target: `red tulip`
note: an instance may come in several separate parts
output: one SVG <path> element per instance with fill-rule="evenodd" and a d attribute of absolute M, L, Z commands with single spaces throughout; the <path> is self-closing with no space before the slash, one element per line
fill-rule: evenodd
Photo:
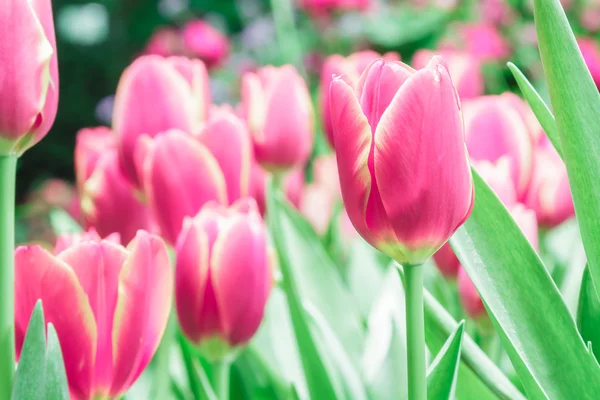
<path fill-rule="evenodd" d="M 169 243 L 174 244 L 182 228 L 183 219 L 187 216 L 192 216 L 199 212 L 205 203 L 212 200 L 224 204 L 228 203 L 226 182 L 217 160 L 206 147 L 189 135 L 177 130 L 173 130 L 157 135 L 153 140 L 148 137 L 141 141 L 141 148 L 146 154 L 142 167 L 137 166 L 143 173 L 144 190 L 148 198 L 148 202 L 154 218 L 162 235 Z"/>
<path fill-rule="evenodd" d="M 288 65 L 280 67 L 267 66 L 260 69 L 256 74 L 249 72 L 244 75 L 242 83 L 242 97 L 243 113 L 248 123 L 253 140 L 256 160 L 266 169 L 278 171 L 291 169 L 295 167 L 303 167 L 310 155 L 313 143 L 313 119 L 311 101 L 309 92 L 305 82 L 292 66 Z"/>
<path fill-rule="evenodd" d="M 250 199 L 241 199 L 228 209 L 214 204 L 208 204 L 193 218 L 186 218 L 182 232 L 177 241 L 176 250 L 177 254 L 175 291 L 177 313 L 181 327 L 186 336 L 203 350 L 209 359 L 221 359 L 230 348 L 242 346 L 250 340 L 260 325 L 272 284 L 272 277 L 265 228 L 255 202 Z"/>
<path fill-rule="evenodd" d="M 200 58 L 210 67 L 218 66 L 226 59 L 229 53 L 229 44 L 227 36 L 223 34 L 206 22 L 202 20 L 193 20 L 186 23 L 182 31 L 182 37 L 186 48 L 190 55 Z"/>
<path fill-rule="evenodd" d="M 48 132 L 54 121 L 57 111 L 59 83 L 55 38 L 51 0 L 7 0 L 0 8 L 0 102 L 0 155 L 21 154 L 41 140 Z"/>
<path fill-rule="evenodd" d="M 521 110 L 514 106 L 514 98 L 503 96 L 485 96 L 464 103 L 464 117 L 467 147 L 471 158 L 476 161 L 483 160 L 495 162 L 502 157 L 509 157 L 511 172 L 517 192 L 518 199 L 522 199 L 527 189 L 532 174 L 532 143 L 527 123 L 522 117 Z"/>
<path fill-rule="evenodd" d="M 468 53 L 450 50 L 440 52 L 446 62 L 453 82 L 461 99 L 464 100 L 477 97 L 484 94 L 484 80 L 479 59 Z M 435 53 L 434 51 L 424 49 L 417 52 L 413 57 L 412 63 L 413 67 L 419 69 L 424 68 Z"/>
<path fill-rule="evenodd" d="M 330 56 L 326 59 L 321 72 L 320 87 L 319 92 L 321 116 L 324 129 L 330 144 L 334 148 L 333 130 L 330 112 L 330 87 L 331 83 L 335 77 L 340 77 L 346 81 L 349 85 L 355 88 L 359 82 L 360 76 L 371 63 L 382 56 L 374 51 L 369 50 L 355 53 L 347 57 L 345 57 L 335 54 Z M 387 53 L 382 57 L 388 61 L 399 61 L 401 57 L 396 53 Z"/>
<path fill-rule="evenodd" d="M 465 145 L 459 99 L 442 59 L 435 56 L 425 69 L 417 71 L 402 63 L 377 60 L 363 73 L 356 91 L 342 79 L 334 80 L 331 87 L 331 112 L 335 138 L 337 159 L 343 198 L 350 219 L 357 230 L 365 240 L 400 263 L 417 264 L 422 263 L 438 250 L 469 216 L 473 202 L 473 183 Z"/>
<path fill-rule="evenodd" d="M 72 399 L 120 398 L 140 375 L 156 351 L 166 326 L 171 306 L 173 278 L 166 247 L 161 239 L 140 230 L 133 242 L 126 248 L 109 241 L 84 240 L 54 255 L 37 245 L 17 248 L 15 252 L 15 318 L 17 357 L 20 353 L 30 317 L 38 298 L 43 302 L 46 321 L 54 325 L 60 342 Z"/>
<path fill-rule="evenodd" d="M 139 137 L 145 134 L 152 137 L 161 132 L 171 129 L 179 129 L 191 133 L 196 132 L 207 118 L 210 101 L 207 73 L 203 63 L 198 60 L 193 61 L 182 57 L 164 58 L 148 54 L 137 59 L 123 73 L 116 92 L 113 126 L 119 142 L 122 167 L 127 177 L 136 185 L 140 184 L 138 173 L 135 169 L 135 156 Z"/>

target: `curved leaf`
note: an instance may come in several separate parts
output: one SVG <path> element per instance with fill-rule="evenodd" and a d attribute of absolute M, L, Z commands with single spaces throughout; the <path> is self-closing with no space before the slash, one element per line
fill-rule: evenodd
<path fill-rule="evenodd" d="M 459 323 L 455 331 L 449 337 L 428 368 L 427 379 L 427 398 L 430 400 L 446 400 L 453 399 L 455 391 L 462 344 L 464 325 L 464 320 Z"/>
<path fill-rule="evenodd" d="M 449 242 L 477 288 L 506 350 L 530 398 L 594 398 L 600 391 L 600 370 L 595 364 L 578 332 L 574 321 L 544 265 L 500 201 L 478 174 L 473 170 L 476 198 L 471 216 Z"/>
<path fill-rule="evenodd" d="M 588 342 L 589 347 L 595 350 L 594 355 L 596 359 L 600 359 L 600 300 L 597 295 L 596 289 L 590 276 L 589 269 L 586 267 L 583 274 L 581 285 L 577 315 L 577 324 L 584 341 Z M 595 349 L 593 345 L 595 342 Z"/>

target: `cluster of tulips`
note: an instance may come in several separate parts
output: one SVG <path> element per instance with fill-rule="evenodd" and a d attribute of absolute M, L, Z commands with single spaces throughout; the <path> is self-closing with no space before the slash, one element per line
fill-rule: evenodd
<path fill-rule="evenodd" d="M 112 127 L 84 128 L 77 135 L 75 154 L 76 184 L 86 233 L 60 237 L 52 250 L 36 245 L 18 247 L 14 252 L 14 282 L 8 281 L 15 305 L 8 303 L 10 321 L 3 315 L 3 334 L 14 332 L 18 361 L 35 304 L 41 298 L 47 322 L 54 325 L 60 342 L 71 396 L 77 399 L 120 398 L 137 379 L 155 354 L 174 306 L 181 331 L 209 361 L 231 360 L 258 330 L 273 283 L 277 264 L 262 216 L 269 213 L 264 196 L 268 179 L 280 182 L 289 199 L 322 235 L 332 223 L 349 235 L 357 233 L 371 245 L 405 267 L 407 285 L 420 284 L 417 269 L 432 256 L 443 275 L 457 279 L 464 307 L 475 319 L 486 312 L 476 290 L 446 241 L 469 217 L 476 197 L 471 165 L 497 195 L 532 244 L 537 248 L 538 226 L 554 227 L 575 214 L 566 167 L 527 104 L 513 93 L 484 97 L 478 59 L 449 49 L 438 56 L 424 50 L 416 55 L 411 66 L 401 62 L 398 54 L 367 51 L 344 57 L 335 54 L 326 60 L 321 73 L 319 113 L 323 129 L 335 154 L 312 161 L 312 183 L 305 185 L 304 177 L 313 147 L 315 126 L 310 94 L 303 78 L 292 65 L 262 67 L 241 77 L 239 105 L 212 105 L 207 68 L 200 59 L 141 55 L 123 73 L 116 92 Z M 48 134 L 58 105 L 58 69 L 50 0 L 11 0 L 0 11 L 0 32 L 11 32 L 0 36 L 0 157 L 3 168 L 14 168 L 18 157 Z M 425 359 L 424 348 L 412 345 L 409 349 L 409 365 Z M 3 277 L 12 277 L 13 248 L 10 242 L 10 257 L 3 257 Z M 335 204 L 343 200 L 345 213 L 334 214 Z M 407 311 L 407 318 L 418 324 L 413 308 Z M 13 369 L 12 346 L 1 348 L 4 359 L 8 348 Z M 172 246 L 175 257 L 173 270 L 169 250 Z M 411 329 L 407 340 L 418 341 Z M 0 374 L 12 375 L 12 370 L 0 369 Z"/>

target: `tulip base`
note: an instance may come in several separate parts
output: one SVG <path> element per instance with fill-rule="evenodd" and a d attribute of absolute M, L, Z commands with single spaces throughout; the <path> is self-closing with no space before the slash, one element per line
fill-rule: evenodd
<path fill-rule="evenodd" d="M 423 265 L 405 265 L 404 269 L 405 281 L 404 279 L 405 289 L 406 319 L 407 341 L 408 383 L 408 396 L 409 400 L 427 400 L 426 360 L 424 326 L 423 285 Z"/>
<path fill-rule="evenodd" d="M 11 397 L 12 385 L 15 368 L 14 297 L 14 235 L 15 189 L 17 156 L 0 156 L 0 292 L 1 296 L 0 303 L 0 398 L 7 399 Z"/>

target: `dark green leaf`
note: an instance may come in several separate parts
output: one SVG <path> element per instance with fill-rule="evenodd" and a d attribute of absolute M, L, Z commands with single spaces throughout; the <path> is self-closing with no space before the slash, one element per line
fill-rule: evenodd
<path fill-rule="evenodd" d="M 528 395 L 532 398 L 593 398 L 600 390 L 600 372 L 593 358 L 589 355 L 570 314 L 547 270 L 519 228 L 499 200 L 478 174 L 473 171 L 476 199 L 471 216 L 450 241 L 453 249 L 479 291 L 493 323 Z"/>
<path fill-rule="evenodd" d="M 587 342 L 591 345 L 595 343 L 596 352 L 594 354 L 596 359 L 600 359 L 600 303 L 594 283 L 591 279 L 589 269 L 585 267 L 581 284 L 577 314 L 577 324 L 582 337 Z"/>
<path fill-rule="evenodd" d="M 459 323 L 455 331 L 450 336 L 441 349 L 428 368 L 427 375 L 427 398 L 430 400 L 445 400 L 454 399 L 460 357 L 464 326 L 464 320 Z"/>
<path fill-rule="evenodd" d="M 598 221 L 600 214 L 600 162 L 600 108 L 600 95 L 587 67 L 559 0 L 535 0 L 535 19 L 541 57 L 548 84 L 550 97 L 559 132 L 563 157 L 566 164 L 577 217 L 592 279 L 595 283 L 596 289 L 600 290 L 600 225 Z"/>

